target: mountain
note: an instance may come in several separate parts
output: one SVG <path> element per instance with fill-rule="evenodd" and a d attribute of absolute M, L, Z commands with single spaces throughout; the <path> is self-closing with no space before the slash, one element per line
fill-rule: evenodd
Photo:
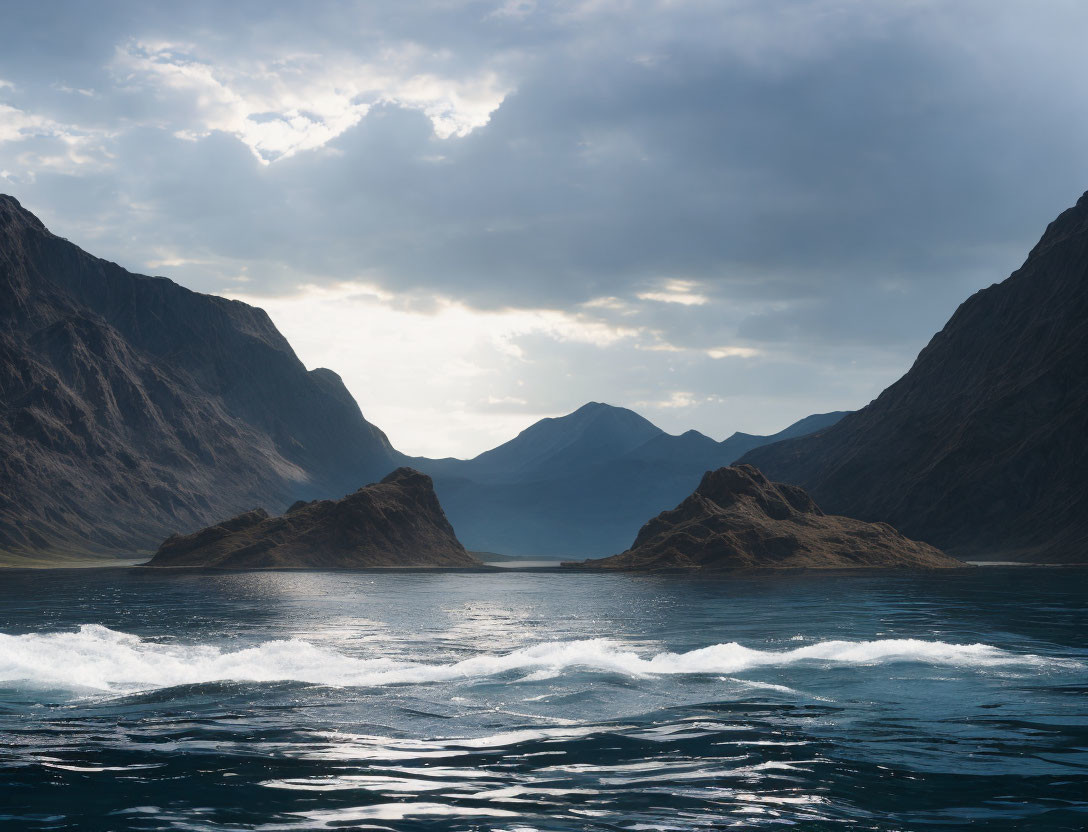
<path fill-rule="evenodd" d="M 307 370 L 262 310 L 234 301 L 189 291 L 165 278 L 138 275 L 93 256 L 51 233 L 12 197 L 0 195 L 0 554 L 48 559 L 91 552 L 115 553 L 154 547 L 169 531 L 194 529 L 257 503 L 279 507 L 298 499 L 342 493 L 391 469 L 399 458 L 382 432 L 367 422 L 337 375 L 327 369 Z"/>
<path fill-rule="evenodd" d="M 817 432 L 835 423 L 845 415 L 845 410 L 821 414 L 815 414 L 804 418 L 775 434 L 765 436 L 736 432 L 720 443 L 695 430 L 690 430 L 676 437 L 662 432 L 642 445 L 623 455 L 623 459 L 650 462 L 657 462 L 696 468 L 702 465 L 702 470 L 729 465 L 754 448 L 786 439 Z"/>
<path fill-rule="evenodd" d="M 720 443 L 694 430 L 674 437 L 628 409 L 592 402 L 567 416 L 539 421 L 508 442 L 471 460 L 408 460 L 411 464 L 431 474 L 448 515 L 468 548 L 527 556 L 592 556 L 622 549 L 647 517 L 675 504 L 694 488 L 705 471 L 730 464 L 748 448 L 802 431 L 820 429 L 842 418 L 840 413 L 814 415 L 768 438 L 737 433 Z"/>
<path fill-rule="evenodd" d="M 830 568 L 885 567 L 946 568 L 964 565 L 928 545 L 907 539 L 885 523 L 867 523 L 849 518 L 825 515 L 802 488 L 768 481 L 757 469 L 745 464 L 706 472 L 695 492 L 673 509 L 660 514 L 642 527 L 631 548 L 616 556 L 563 566 L 632 570 L 766 568 Z"/>
<path fill-rule="evenodd" d="M 816 436 L 786 441 L 750 452 L 743 458 L 775 479 L 804 486 L 826 509 L 867 519 L 888 521 L 908 534 L 964 558 L 1045 562 L 1088 562 L 1088 198 L 1088 193 L 1051 223 L 1022 266 L 1004 281 L 979 291 L 963 303 L 919 355 L 909 372 L 869 405 Z"/>
<path fill-rule="evenodd" d="M 446 518 L 433 489 L 432 478 L 404 466 L 380 480 L 338 500 L 299 501 L 280 517 L 271 517 L 260 508 L 186 536 L 174 535 L 164 541 L 148 565 L 153 567 L 210 566 L 225 568 L 273 568 L 460 567 L 480 565 L 480 561 L 465 551 Z"/>
<path fill-rule="evenodd" d="M 636 449 L 654 437 L 665 435 L 661 429 L 631 410 L 591 401 L 566 416 L 542 419 L 520 433 L 515 438 L 455 467 L 448 467 L 448 472 L 480 481 L 506 482 L 544 479 L 566 475 L 569 471 L 614 459 Z"/>
<path fill-rule="evenodd" d="M 787 439 L 814 434 L 836 423 L 846 415 L 849 411 L 836 411 L 822 414 L 814 414 L 804 418 L 775 434 L 768 436 L 753 435 L 737 432 L 722 442 L 723 457 L 729 457 L 728 462 L 722 464 L 730 464 L 737 460 L 750 450 Z"/>

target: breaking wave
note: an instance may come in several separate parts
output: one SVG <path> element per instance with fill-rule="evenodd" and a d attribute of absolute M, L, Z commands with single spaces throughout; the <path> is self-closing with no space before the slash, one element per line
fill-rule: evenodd
<path fill-rule="evenodd" d="M 1017 654 L 984 644 L 960 644 L 912 639 L 890 639 L 867 641 L 826 641 L 782 651 L 751 649 L 731 641 L 684 653 L 662 652 L 647 658 L 610 639 L 590 639 L 543 643 L 502 654 L 483 655 L 448 664 L 425 664 L 386 658 L 359 658 L 295 639 L 272 641 L 234 651 L 212 644 L 161 643 L 89 623 L 75 632 L 34 633 L 15 636 L 0 634 L 0 682 L 124 693 L 217 681 L 264 682 L 292 681 L 340 687 L 430 683 L 490 677 L 522 671 L 528 681 L 576 669 L 641 677 L 687 674 L 732 674 L 762 667 L 783 667 L 802 662 L 863 666 L 899 662 L 970 668 L 1069 666 L 1069 662 L 1030 654 Z"/>

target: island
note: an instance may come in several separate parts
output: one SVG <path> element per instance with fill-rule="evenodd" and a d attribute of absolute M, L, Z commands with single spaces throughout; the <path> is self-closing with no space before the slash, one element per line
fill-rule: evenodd
<path fill-rule="evenodd" d="M 563 567 L 645 571 L 685 569 L 911 567 L 916 568 L 947 568 L 967 566 L 927 544 L 909 539 L 887 524 L 825 514 L 802 488 L 769 481 L 757 468 L 743 463 L 707 472 L 694 492 L 674 509 L 665 511 L 643 526 L 630 549 L 610 557 L 563 563 Z"/>
<path fill-rule="evenodd" d="M 480 567 L 482 562 L 465 550 L 448 521 L 436 495 L 431 477 L 403 466 L 376 483 L 365 486 L 339 500 L 296 501 L 282 516 L 271 516 L 260 507 L 189 535 L 172 535 L 164 541 L 147 565 L 153 567 L 211 567 L 249 569 L 257 568 Z"/>

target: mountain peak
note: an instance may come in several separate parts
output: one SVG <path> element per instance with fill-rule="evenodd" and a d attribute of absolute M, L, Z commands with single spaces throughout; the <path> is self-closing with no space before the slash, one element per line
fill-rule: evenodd
<path fill-rule="evenodd" d="M 33 228 L 40 231 L 47 231 L 45 225 L 32 213 L 23 207 L 15 197 L 5 194 L 0 194 L 0 229 L 24 230 L 29 228 Z"/>
<path fill-rule="evenodd" d="M 592 401 L 584 404 L 575 410 L 565 416 L 559 417 L 553 417 L 560 419 L 576 417 L 595 416 L 626 413 L 637 415 L 632 411 L 626 408 L 601 402 Z"/>
<path fill-rule="evenodd" d="M 544 475 L 581 468 L 594 463 L 620 456 L 663 433 L 661 429 L 630 409 L 590 401 L 567 415 L 543 419 L 528 427 L 512 440 L 480 455 L 470 462 L 475 474 L 495 474 L 523 476 L 527 473 Z"/>
<path fill-rule="evenodd" d="M 406 466 L 401 466 L 380 480 L 380 484 L 390 484 L 395 483 L 404 484 L 408 484 L 421 487 L 432 488 L 433 485 L 431 477 L 413 468 Z"/>
<path fill-rule="evenodd" d="M 1080 238 L 1081 244 L 1088 233 L 1088 192 L 1085 192 L 1074 205 L 1064 211 L 1048 225 L 1040 240 L 1030 252 L 1026 264 L 1054 247 Z"/>

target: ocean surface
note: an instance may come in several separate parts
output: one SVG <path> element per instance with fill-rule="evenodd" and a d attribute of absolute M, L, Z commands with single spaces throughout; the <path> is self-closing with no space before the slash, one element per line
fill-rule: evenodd
<path fill-rule="evenodd" d="M 947 573 L 806 574 L 705 579 L 506 571 L 500 573 L 160 572 L 138 568 L 0 572 L 0 829 L 72 830 L 603 830 L 794 829 L 805 830 L 1080 830 L 1088 828 L 1088 576 L 1085 570 L 993 567 Z"/>

